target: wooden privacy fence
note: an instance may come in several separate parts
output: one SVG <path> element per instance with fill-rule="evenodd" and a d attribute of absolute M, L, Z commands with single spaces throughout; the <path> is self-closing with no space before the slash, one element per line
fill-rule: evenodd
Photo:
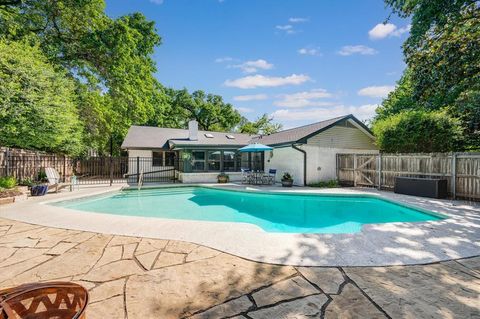
<path fill-rule="evenodd" d="M 480 201 L 480 153 L 442 153 L 420 154 L 337 154 L 337 178 L 341 185 L 376 187 L 380 189 L 393 190 L 396 176 L 402 176 L 424 178 L 443 178 L 447 180 L 449 192 L 452 199 L 456 197 Z"/>
<path fill-rule="evenodd" d="M 58 171 L 63 182 L 68 182 L 73 173 L 74 168 L 71 158 L 63 155 L 45 153 L 28 150 L 11 148 L 0 147 L 0 176 L 14 176 L 19 182 L 27 179 L 36 180 L 38 176 L 39 172 L 43 171 L 46 167 L 50 167 L 54 168 Z"/>

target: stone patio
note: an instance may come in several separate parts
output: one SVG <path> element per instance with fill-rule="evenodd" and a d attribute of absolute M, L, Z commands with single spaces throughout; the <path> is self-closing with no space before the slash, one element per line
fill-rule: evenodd
<path fill-rule="evenodd" d="M 254 262 L 198 245 L 180 241 L 128 237 L 45 227 L 0 218 L 0 288 L 29 282 L 67 280 L 77 282 L 89 289 L 91 298 L 88 310 L 88 318 L 234 318 L 239 319 L 292 318 L 480 318 L 480 256 L 425 265 L 378 267 L 293 267 Z"/>

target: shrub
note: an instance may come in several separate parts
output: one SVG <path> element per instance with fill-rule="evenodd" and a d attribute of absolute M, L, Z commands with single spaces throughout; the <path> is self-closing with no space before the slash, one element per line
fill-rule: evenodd
<path fill-rule="evenodd" d="M 406 153 L 417 152 L 446 152 L 456 150 L 462 138 L 462 129 L 459 120 L 453 118 L 448 115 L 446 111 L 420 111 L 404 111 L 400 113 L 374 122 L 373 125 L 373 131 L 377 139 L 377 144 L 382 151 L 393 153 L 402 152 Z"/>
<path fill-rule="evenodd" d="M 8 176 L 6 177 L 0 177 L 0 188 L 10 189 L 14 188 L 17 184 L 15 177 Z"/>
<path fill-rule="evenodd" d="M 288 181 L 293 180 L 293 178 L 291 174 L 287 172 L 285 172 L 282 177 L 282 181 Z"/>
<path fill-rule="evenodd" d="M 315 183 L 314 183 L 307 185 L 311 187 L 324 188 L 335 188 L 339 187 L 339 184 L 337 180 L 333 179 L 334 180 L 322 181 Z"/>

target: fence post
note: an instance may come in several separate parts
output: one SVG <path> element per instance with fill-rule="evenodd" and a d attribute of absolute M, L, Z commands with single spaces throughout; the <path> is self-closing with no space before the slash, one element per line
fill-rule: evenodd
<path fill-rule="evenodd" d="M 113 158 L 111 154 L 110 156 L 110 186 L 112 186 L 113 182 Z"/>
<path fill-rule="evenodd" d="M 137 184 L 139 183 L 140 173 L 140 162 L 139 158 L 141 157 L 137 156 L 136 163 L 137 168 L 136 171 L 137 180 Z"/>
<path fill-rule="evenodd" d="M 353 162 L 354 179 L 354 187 L 358 186 L 357 185 L 357 158 L 356 154 L 353 154 L 353 160 L 354 164 Z"/>
<path fill-rule="evenodd" d="M 63 155 L 63 181 L 65 184 L 67 180 L 66 177 L 66 155 Z"/>
<path fill-rule="evenodd" d="M 378 190 L 381 190 L 382 180 L 382 155 L 380 152 L 378 155 Z"/>
<path fill-rule="evenodd" d="M 451 173 L 451 188 L 453 199 L 456 199 L 456 165 L 457 153 L 453 152 L 455 153 L 452 153 Z"/>
<path fill-rule="evenodd" d="M 6 162 L 6 176 L 10 176 L 10 153 L 9 148 L 6 148 L 5 160 Z"/>

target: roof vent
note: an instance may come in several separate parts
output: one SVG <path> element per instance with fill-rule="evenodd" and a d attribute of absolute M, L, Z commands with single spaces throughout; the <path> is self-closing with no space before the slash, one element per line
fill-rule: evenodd
<path fill-rule="evenodd" d="M 227 139 L 235 139 L 235 136 L 231 135 L 226 135 Z"/>
<path fill-rule="evenodd" d="M 213 135 L 209 133 L 206 133 L 204 134 L 206 138 L 214 138 L 214 136 Z"/>

